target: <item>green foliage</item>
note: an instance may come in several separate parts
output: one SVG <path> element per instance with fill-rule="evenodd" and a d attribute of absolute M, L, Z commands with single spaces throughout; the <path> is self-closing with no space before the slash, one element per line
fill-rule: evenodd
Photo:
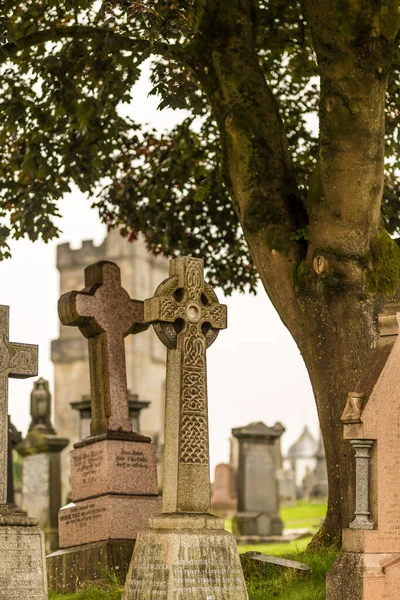
<path fill-rule="evenodd" d="M 400 277 L 400 248 L 383 227 L 378 234 L 375 242 L 372 247 L 372 268 L 366 270 L 366 291 L 370 294 L 379 294 L 383 296 L 390 296 L 395 293 Z"/>
<path fill-rule="evenodd" d="M 57 202 L 74 184 L 94 200 L 104 222 L 111 226 L 123 226 L 125 235 L 132 240 L 142 231 L 152 252 L 174 256 L 180 254 L 202 255 L 206 260 L 211 283 L 221 285 L 228 294 L 235 288 L 255 290 L 257 276 L 223 177 L 224 163 L 221 143 L 212 110 L 191 61 L 191 54 L 206 0 L 130 0 L 99 2 L 92 0 L 2 0 L 0 8 L 0 214 L 0 257 L 8 256 L 8 239 L 26 236 L 47 241 L 57 236 Z M 319 92 L 318 70 L 308 25 L 300 1 L 260 0 L 252 22 L 255 48 L 266 81 L 279 106 L 303 202 L 306 197 L 317 154 L 317 141 L 308 124 L 309 114 L 317 115 Z M 132 100 L 144 61 L 152 57 L 152 93 L 160 97 L 160 107 L 185 108 L 187 113 L 178 127 L 161 135 L 137 125 L 121 108 Z M 384 214 L 390 232 L 400 228 L 398 210 L 400 61 L 392 72 L 388 97 L 387 144 L 388 157 Z M 265 221 L 273 227 L 267 235 L 269 246 L 286 252 L 290 242 L 307 243 L 306 223 L 285 240 L 277 229 L 281 223 L 271 219 L 271 208 L 263 206 L 247 216 L 256 228 Z"/>
<path fill-rule="evenodd" d="M 312 570 L 309 573 L 299 572 L 289 569 L 270 569 L 267 577 L 254 577 L 247 582 L 249 595 L 250 600 L 325 600 L 326 595 L 325 578 L 338 554 L 337 549 L 322 549 L 315 552 L 287 552 L 281 555 L 286 558 L 303 562 L 309 564 Z"/>

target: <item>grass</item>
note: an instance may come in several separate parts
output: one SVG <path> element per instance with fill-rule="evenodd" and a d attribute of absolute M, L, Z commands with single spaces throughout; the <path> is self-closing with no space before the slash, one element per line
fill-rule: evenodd
<path fill-rule="evenodd" d="M 274 568 L 269 570 L 267 576 L 263 577 L 252 576 L 247 582 L 249 595 L 249 600 L 325 600 L 326 596 L 325 581 L 326 572 L 331 568 L 332 564 L 337 557 L 337 551 L 332 549 L 321 549 L 316 552 L 289 552 L 284 554 L 285 558 L 296 560 L 309 564 L 313 571 L 306 573 L 297 571 L 290 569 L 284 569 Z"/>
<path fill-rule="evenodd" d="M 123 589 L 119 586 L 114 589 L 111 588 L 107 590 L 96 587 L 87 586 L 82 592 L 73 594 L 67 594 L 61 595 L 50 592 L 49 595 L 49 600 L 121 600 L 122 596 Z"/>
<path fill-rule="evenodd" d="M 262 544 L 249 546 L 239 545 L 239 552 L 256 551 L 268 554 L 276 555 L 306 563 L 311 566 L 312 571 L 307 573 L 276 567 L 269 568 L 267 574 L 262 574 L 256 567 L 246 578 L 250 600 L 325 600 L 325 576 L 337 556 L 337 551 L 330 549 L 321 549 L 315 552 L 307 552 L 306 548 L 312 537 L 308 537 L 290 543 L 270 544 Z M 307 528 L 316 532 L 326 512 L 326 503 L 315 503 L 299 502 L 294 506 L 284 507 L 280 510 L 285 529 Z M 123 588 L 115 579 L 111 578 L 100 586 L 87 586 L 81 593 L 61 595 L 50 593 L 49 600 L 121 600 Z M 229 531 L 231 525 L 228 520 L 226 524 Z"/>
<path fill-rule="evenodd" d="M 280 511 L 280 515 L 284 523 L 284 528 L 289 529 L 308 528 L 315 532 L 318 530 L 321 523 L 325 516 L 327 507 L 326 502 L 320 503 L 311 503 L 304 501 L 298 501 L 295 506 L 282 507 Z"/>

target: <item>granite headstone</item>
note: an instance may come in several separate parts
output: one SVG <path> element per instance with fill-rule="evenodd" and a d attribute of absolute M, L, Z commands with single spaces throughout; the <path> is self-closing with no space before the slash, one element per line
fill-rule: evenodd
<path fill-rule="evenodd" d="M 285 430 L 280 423 L 270 428 L 260 421 L 241 428 L 232 429 L 232 433 L 239 443 L 239 463 L 237 488 L 238 498 L 238 511 L 233 522 L 234 531 L 237 537 L 247 536 L 267 537 L 273 535 L 282 535 L 283 529 L 283 523 L 279 516 L 279 499 L 276 460 L 276 441 Z"/>

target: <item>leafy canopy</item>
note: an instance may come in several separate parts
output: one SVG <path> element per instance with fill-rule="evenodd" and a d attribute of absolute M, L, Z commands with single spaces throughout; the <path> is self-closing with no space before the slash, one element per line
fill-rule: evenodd
<path fill-rule="evenodd" d="M 0 228 L 1 255 L 8 256 L 7 239 L 27 235 L 33 240 L 40 238 L 47 241 L 56 236 L 57 201 L 75 185 L 93 198 L 103 220 L 110 226 L 123 226 L 123 232 L 133 240 L 142 231 L 151 251 L 172 256 L 179 252 L 205 257 L 211 282 L 222 286 L 226 292 L 247 287 L 254 292 L 257 278 L 224 178 L 224 158 L 217 128 L 206 96 L 196 76 L 191 59 L 192 46 L 205 0 L 130 0 L 126 1 L 52 0 L 2 0 L 0 11 L 0 216 L 4 225 Z M 316 161 L 317 140 L 310 127 L 310 113 L 318 113 L 318 70 L 307 23 L 299 2 L 282 0 L 254 2 L 253 27 L 254 44 L 267 82 L 276 97 L 287 135 L 300 189 L 305 194 Z M 160 108 L 187 109 L 182 123 L 161 135 L 139 125 L 121 109 L 133 99 L 143 63 L 149 58 L 152 66 L 152 93 L 160 96 Z M 387 185 L 384 209 L 391 232 L 399 228 L 397 182 L 400 79 L 396 68 L 391 78 L 387 112 Z M 306 228 L 295 233 L 299 238 L 308 236 Z"/>

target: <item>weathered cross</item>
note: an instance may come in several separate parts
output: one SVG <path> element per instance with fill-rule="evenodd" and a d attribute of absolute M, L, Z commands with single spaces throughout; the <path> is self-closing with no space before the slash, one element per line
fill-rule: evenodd
<path fill-rule="evenodd" d="M 8 439 L 8 378 L 27 378 L 37 375 L 38 369 L 38 346 L 9 342 L 9 306 L 0 306 L 0 505 L 7 503 Z"/>
<path fill-rule="evenodd" d="M 219 330 L 227 327 L 227 307 L 220 304 L 211 286 L 204 282 L 204 265 L 201 259 L 183 257 L 170 261 L 170 277 L 159 286 L 154 297 L 145 301 L 144 317 L 146 322 L 153 323 L 155 331 L 168 350 L 167 367 L 164 463 L 163 504 L 164 513 L 182 512 L 191 513 L 207 513 L 210 509 L 210 490 L 207 389 L 206 372 L 206 349 L 215 341 Z"/>
<path fill-rule="evenodd" d="M 131 299 L 127 292 L 121 287 L 120 269 L 116 264 L 108 261 L 101 261 L 86 267 L 85 272 L 85 288 L 81 292 L 73 291 L 61 296 L 58 306 L 60 320 L 64 325 L 78 326 L 83 335 L 88 338 L 92 412 L 91 434 L 96 435 L 112 432 L 132 432 L 132 421 L 129 415 L 127 391 L 127 385 L 124 338 L 130 333 L 136 333 L 149 327 L 143 323 L 143 302 Z"/>

